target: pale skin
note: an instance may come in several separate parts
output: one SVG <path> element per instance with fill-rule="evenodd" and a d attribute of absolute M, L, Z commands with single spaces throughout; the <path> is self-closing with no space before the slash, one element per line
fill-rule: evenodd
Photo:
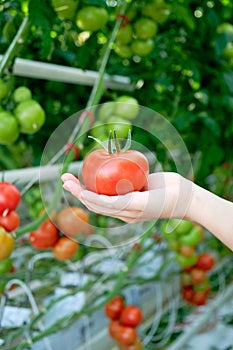
<path fill-rule="evenodd" d="M 214 235 L 228 247 L 233 251 L 233 203 L 222 198 L 199 186 L 193 182 L 176 173 L 169 172 L 151 173 L 148 178 L 148 185 L 142 192 L 132 192 L 124 195 L 114 196 L 99 195 L 86 189 L 76 177 L 69 173 L 62 174 L 63 188 L 71 193 L 76 197 L 90 210 L 100 214 L 117 218 L 128 223 L 133 223 L 141 221 L 148 221 L 161 218 L 175 218 L 187 220 L 197 223 L 205 228 Z"/>

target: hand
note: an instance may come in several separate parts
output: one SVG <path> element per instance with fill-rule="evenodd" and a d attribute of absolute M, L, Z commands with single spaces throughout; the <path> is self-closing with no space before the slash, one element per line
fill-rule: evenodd
<path fill-rule="evenodd" d="M 125 222 L 132 223 L 142 221 L 147 221 L 160 218 L 170 218 L 168 217 L 184 218 L 188 211 L 189 205 L 192 195 L 192 182 L 175 173 L 169 172 L 162 172 L 158 173 L 149 174 L 148 181 L 148 187 L 140 192 L 131 192 L 125 195 L 113 196 L 100 195 L 87 190 L 76 177 L 68 173 L 62 175 L 63 188 L 70 192 L 76 197 L 90 210 L 100 214 L 120 219 Z"/>

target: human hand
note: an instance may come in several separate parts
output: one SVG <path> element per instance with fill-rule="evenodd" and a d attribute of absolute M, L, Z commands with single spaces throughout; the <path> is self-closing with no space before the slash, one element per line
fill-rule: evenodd
<path fill-rule="evenodd" d="M 158 173 L 153 173 L 148 176 L 148 186 L 142 192 L 131 192 L 125 195 L 113 196 L 100 195 L 87 190 L 76 177 L 69 173 L 63 174 L 61 178 L 64 183 L 63 188 L 68 191 L 76 197 L 90 210 L 100 214 L 120 219 L 125 222 L 130 223 L 153 220 L 153 219 L 174 217 L 184 219 L 188 214 L 189 204 L 191 200 L 192 192 L 192 182 L 186 179 L 177 173 L 169 172 L 160 172 Z"/>

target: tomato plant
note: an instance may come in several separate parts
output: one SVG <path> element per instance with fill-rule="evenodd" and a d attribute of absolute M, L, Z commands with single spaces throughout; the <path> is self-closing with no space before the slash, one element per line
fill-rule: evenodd
<path fill-rule="evenodd" d="M 108 151 L 103 149 L 95 150 L 87 155 L 83 162 L 82 173 L 83 180 L 88 190 L 101 194 L 110 195 L 114 195 L 125 194 L 134 191 L 141 191 L 146 184 L 149 171 L 149 165 L 147 159 L 141 152 L 134 150 L 121 151 L 116 142 L 116 152 L 113 154 L 111 146 Z"/>
<path fill-rule="evenodd" d="M 38 229 L 29 233 L 29 240 L 32 246 L 37 249 L 42 250 L 48 249 L 54 247 L 54 246 L 57 242 L 59 238 L 59 232 L 56 226 L 52 223 L 50 219 L 46 219 L 40 226 Z"/>
<path fill-rule="evenodd" d="M 69 236 L 74 236 L 77 234 L 83 233 L 86 234 L 91 233 L 91 228 L 89 224 L 89 216 L 87 212 L 88 211 L 86 211 L 80 207 L 75 206 L 71 206 L 71 207 L 64 208 L 57 214 L 56 218 L 56 222 L 61 232 Z"/>
<path fill-rule="evenodd" d="M 21 197 L 20 193 L 16 186 L 11 183 L 7 182 L 0 182 L 0 214 L 8 214 L 6 213 L 12 210 L 15 210 L 18 205 L 20 201 Z"/>
<path fill-rule="evenodd" d="M 18 121 L 20 128 L 20 132 L 22 133 L 29 134 L 33 134 L 37 132 L 43 125 L 45 121 L 45 111 L 37 101 L 30 99 L 32 100 L 26 100 L 19 103 L 16 107 L 14 111 L 14 114 Z"/>
<path fill-rule="evenodd" d="M 142 321 L 143 316 L 142 312 L 140 308 L 134 305 L 127 305 L 123 310 L 120 317 L 120 321 L 122 325 L 132 327 L 137 327 Z"/>
<path fill-rule="evenodd" d="M 113 320 L 115 320 L 119 319 L 122 312 L 124 308 L 124 300 L 122 296 L 117 296 L 113 298 L 105 305 L 105 315 L 109 318 Z"/>
<path fill-rule="evenodd" d="M 87 6 L 80 9 L 77 14 L 76 21 L 77 26 L 82 30 L 87 31 L 97 31 L 104 28 L 109 18 L 108 12 L 107 12 L 105 8 L 101 7 L 93 6 Z"/>
<path fill-rule="evenodd" d="M 2 226 L 6 231 L 10 232 L 14 230 L 19 226 L 20 222 L 20 218 L 17 212 L 13 210 L 11 210 L 5 215 L 0 215 L 0 226 Z"/>
<path fill-rule="evenodd" d="M 202 269 L 206 271 L 208 271 L 212 269 L 214 267 L 215 263 L 215 259 L 212 254 L 208 253 L 201 253 L 198 257 L 197 264 L 196 264 L 198 268 Z"/>
<path fill-rule="evenodd" d="M 72 240 L 67 237 L 63 236 L 64 237 L 60 237 L 56 244 L 54 246 L 52 251 L 54 255 L 58 260 L 63 261 L 67 260 L 72 258 L 78 249 L 79 245 L 78 242 L 76 242 Z"/>
<path fill-rule="evenodd" d="M 14 247 L 14 240 L 11 234 L 6 231 L 3 227 L 0 227 L 0 248 L 1 246 L 0 253 L 0 261 L 7 259 L 11 254 Z"/>
<path fill-rule="evenodd" d="M 19 135 L 19 129 L 18 124 L 16 119 L 11 113 L 4 111 L 0 111 L 0 144 L 10 144 L 14 142 L 18 139 Z"/>

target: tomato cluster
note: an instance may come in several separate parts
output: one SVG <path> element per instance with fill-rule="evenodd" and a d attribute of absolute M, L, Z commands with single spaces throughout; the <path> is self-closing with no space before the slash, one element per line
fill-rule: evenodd
<path fill-rule="evenodd" d="M 55 258 L 61 261 L 64 261 L 72 258 L 79 248 L 79 244 L 75 238 L 76 235 L 81 234 L 89 234 L 92 232 L 90 228 L 89 221 L 89 216 L 86 211 L 79 207 L 74 206 L 61 209 L 58 213 L 54 213 L 53 218 L 47 218 L 36 230 L 29 232 L 29 240 L 32 246 L 37 249 L 42 250 L 52 249 L 52 252 Z"/>
<path fill-rule="evenodd" d="M 40 130 L 43 125 L 45 121 L 45 111 L 38 102 L 32 99 L 32 93 L 28 88 L 24 86 L 20 86 L 12 91 L 10 82 L 6 80 L 0 79 L 0 144 L 7 145 L 14 143 L 19 137 L 20 133 L 27 134 L 33 134 Z"/>
<path fill-rule="evenodd" d="M 137 334 L 136 327 L 140 325 L 142 321 L 143 317 L 142 312 L 140 308 L 134 305 L 126 305 L 122 296 L 117 295 L 108 302 L 105 306 L 105 314 L 110 320 L 109 329 L 109 333 L 112 338 L 118 343 L 119 349 L 124 350 L 138 350 L 142 349 L 142 343 Z"/>
<path fill-rule="evenodd" d="M 16 211 L 21 199 L 21 196 L 19 191 L 15 185 L 9 182 L 0 182 L 0 248 L 1 246 L 0 255 L 0 262 L 8 258 L 9 258 L 14 247 L 14 239 L 11 233 L 13 231 L 19 226 L 20 220 L 18 213 Z"/>
<path fill-rule="evenodd" d="M 202 241 L 204 234 L 203 228 L 185 220 L 172 219 L 163 223 L 161 227 L 161 234 L 167 241 L 168 247 L 176 253 L 175 259 L 182 269 L 180 278 L 182 289 L 182 296 L 185 301 L 198 306 L 200 305 L 204 305 L 211 290 L 207 272 L 213 268 L 215 263 L 215 259 L 211 254 L 206 252 L 204 253 L 198 254 L 197 249 L 198 244 Z"/>
<path fill-rule="evenodd" d="M 162 1 L 152 0 L 152 1 L 144 3 L 137 8 L 133 3 L 129 8 L 126 14 L 124 23 L 119 30 L 116 37 L 116 41 L 114 49 L 117 55 L 123 58 L 130 58 L 136 55 L 143 57 L 148 56 L 154 48 L 154 38 L 158 31 L 159 24 L 164 23 L 168 18 L 170 14 L 170 9 L 168 5 Z"/>

